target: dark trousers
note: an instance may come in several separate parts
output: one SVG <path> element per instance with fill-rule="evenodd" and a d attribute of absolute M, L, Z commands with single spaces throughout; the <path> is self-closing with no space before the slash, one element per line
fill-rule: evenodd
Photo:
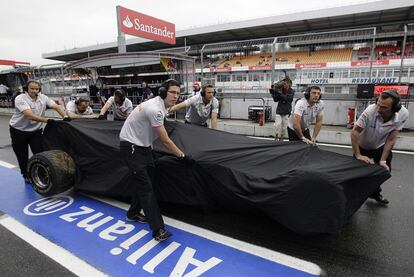
<path fill-rule="evenodd" d="M 121 154 L 126 162 L 129 169 L 135 181 L 134 193 L 132 194 L 131 205 L 127 213 L 128 216 L 132 216 L 140 212 L 142 207 L 150 226 L 150 227 L 154 232 L 161 228 L 164 228 L 164 224 L 153 189 L 151 180 L 155 172 L 155 167 L 150 147 L 140 147 L 128 142 L 121 141 L 120 146 Z"/>
<path fill-rule="evenodd" d="M 295 131 L 288 127 L 287 126 L 289 141 L 301 141 L 301 138 L 298 137 Z M 306 129 L 302 131 L 302 132 L 305 138 L 311 140 L 310 132 L 309 129 Z"/>
<path fill-rule="evenodd" d="M 125 121 L 127 119 L 122 119 L 114 118 L 114 121 Z"/>
<path fill-rule="evenodd" d="M 205 124 L 196 124 L 194 125 L 198 125 L 204 127 L 208 127 L 207 123 L 203 123 Z M 185 121 L 184 120 L 185 124 L 194 124 L 190 122 L 186 120 Z"/>
<path fill-rule="evenodd" d="M 380 147 L 380 148 L 372 150 L 362 149 L 364 148 L 359 147 L 361 155 L 363 155 L 373 159 L 376 164 L 379 164 L 383 151 L 384 146 Z M 392 153 L 391 151 L 389 155 L 387 158 L 386 163 L 388 166 L 391 173 L 391 165 L 392 157 Z M 373 195 L 381 193 L 382 190 L 380 186 L 373 194 Z"/>
<path fill-rule="evenodd" d="M 43 151 L 43 146 L 42 129 L 37 130 L 32 132 L 22 131 L 15 128 L 9 125 L 10 134 L 12 145 L 13 150 L 17 158 L 21 173 L 24 178 L 28 177 L 27 176 L 27 171 L 28 155 L 29 155 L 28 148 L 30 144 L 31 153 L 35 154 Z"/>

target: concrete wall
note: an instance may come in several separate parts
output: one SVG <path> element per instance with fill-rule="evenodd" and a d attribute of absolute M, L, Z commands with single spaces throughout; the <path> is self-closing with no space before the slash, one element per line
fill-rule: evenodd
<path fill-rule="evenodd" d="M 357 110 L 359 114 L 363 109 L 363 105 L 361 108 L 361 102 L 358 102 L 350 100 L 342 100 L 324 99 L 325 110 L 324 111 L 324 125 L 346 126 L 348 115 L 348 108 L 355 108 L 356 103 L 359 103 Z M 235 98 L 228 98 L 224 95 L 220 100 L 220 118 L 225 119 L 241 119 L 248 120 L 248 106 L 263 106 L 263 101 L 259 99 L 253 99 L 247 98 L 243 99 L 239 99 L 240 95 Z M 406 124 L 405 128 L 410 129 L 414 129 L 414 105 L 408 105 L 408 109 L 410 113 L 410 116 Z M 274 122 L 277 105 L 271 97 L 263 97 L 266 106 L 272 106 L 272 114 L 271 118 Z M 256 98 L 260 98 L 264 94 L 258 94 Z M 250 94 L 245 97 L 252 97 Z M 294 104 L 296 99 L 294 99 L 293 104 Z"/>
<path fill-rule="evenodd" d="M 232 121 L 225 120 L 223 121 L 219 121 L 218 125 L 218 129 L 224 131 L 232 133 L 251 136 L 264 137 L 272 137 L 274 133 L 273 125 L 272 123 L 268 123 L 263 126 L 259 126 L 259 124 L 246 124 L 245 122 L 236 120 Z M 318 136 L 318 142 L 321 143 L 339 144 L 346 145 L 351 145 L 350 132 L 351 130 L 345 128 L 327 127 L 323 127 L 320 132 Z M 396 150 L 414 151 L 414 137 L 403 133 L 400 133 L 396 144 L 394 148 Z"/>

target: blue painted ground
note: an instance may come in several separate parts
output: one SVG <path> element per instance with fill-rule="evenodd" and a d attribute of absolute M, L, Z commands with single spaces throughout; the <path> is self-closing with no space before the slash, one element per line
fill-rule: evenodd
<path fill-rule="evenodd" d="M 150 228 L 145 224 L 125 222 L 125 211 L 102 202 L 74 193 L 45 198 L 35 193 L 29 185 L 25 185 L 20 175 L 17 171 L 5 168 L 0 166 L 0 209 L 44 237 L 69 251 L 100 270 L 112 276 L 162 276 L 191 274 L 209 276 L 314 276 L 309 274 L 224 245 L 170 226 L 166 226 L 174 235 L 169 240 L 159 243 L 152 239 Z"/>

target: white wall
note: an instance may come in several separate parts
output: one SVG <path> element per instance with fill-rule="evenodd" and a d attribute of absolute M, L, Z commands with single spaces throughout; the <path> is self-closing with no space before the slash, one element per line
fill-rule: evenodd
<path fill-rule="evenodd" d="M 253 105 L 258 106 L 263 106 L 263 102 L 261 100 L 245 99 L 234 99 L 224 98 L 220 100 L 220 117 L 224 119 L 248 119 L 248 107 Z M 335 125 L 344 126 L 347 124 L 348 114 L 348 108 L 355 107 L 356 102 L 352 101 L 324 100 L 324 124 L 329 125 Z M 409 119 L 404 128 L 414 129 L 414 104 L 410 104 L 408 108 L 410 115 Z M 274 102 L 272 98 L 265 98 L 265 104 L 272 107 L 272 120 L 274 120 L 277 103 Z M 293 102 L 294 104 L 296 99 L 295 98 Z"/>

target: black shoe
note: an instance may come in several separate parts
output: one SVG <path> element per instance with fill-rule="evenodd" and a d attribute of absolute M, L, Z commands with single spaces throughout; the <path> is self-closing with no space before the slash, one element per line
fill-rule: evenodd
<path fill-rule="evenodd" d="M 142 223 L 147 223 L 146 216 L 141 213 L 137 213 L 139 214 L 134 214 L 133 216 L 129 216 L 127 213 L 126 220 L 127 221 L 136 221 Z"/>
<path fill-rule="evenodd" d="M 31 179 L 27 177 L 24 177 L 24 180 L 25 184 L 31 184 Z"/>
<path fill-rule="evenodd" d="M 370 197 L 370 198 L 375 199 L 378 203 L 386 205 L 387 204 L 389 204 L 389 202 L 386 198 L 382 198 L 384 197 L 379 193 L 377 193 L 371 196 Z"/>
<path fill-rule="evenodd" d="M 161 228 L 156 231 L 153 232 L 153 237 L 155 240 L 160 242 L 165 240 L 172 236 L 172 233 L 162 228 Z"/>

